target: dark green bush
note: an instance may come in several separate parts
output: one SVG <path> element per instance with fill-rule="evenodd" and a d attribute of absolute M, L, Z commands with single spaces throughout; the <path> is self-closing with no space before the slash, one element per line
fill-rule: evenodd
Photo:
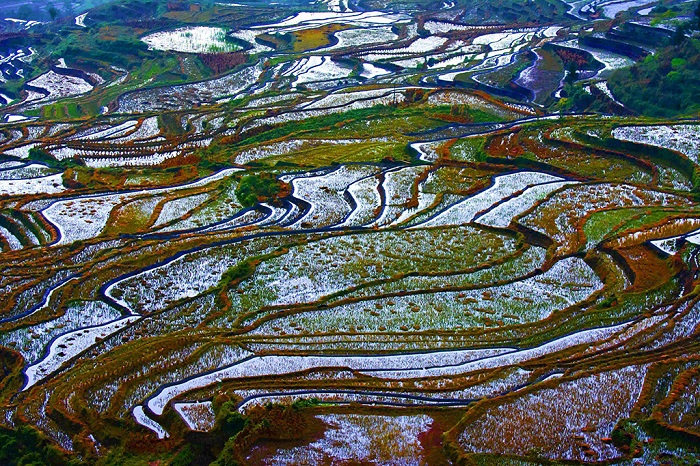
<path fill-rule="evenodd" d="M 241 180 L 236 190 L 236 195 L 240 203 L 245 207 L 251 207 L 260 202 L 270 201 L 277 197 L 281 190 L 281 184 L 273 175 L 265 174 L 259 174 L 257 175 L 245 175 Z"/>
<path fill-rule="evenodd" d="M 616 71 L 609 80 L 611 90 L 619 101 L 640 114 L 658 117 L 692 116 L 700 112 L 700 40 L 687 38 L 679 44 L 659 49 L 655 55 L 651 55 L 629 68 Z"/>
<path fill-rule="evenodd" d="M 71 464 L 67 456 L 59 449 L 51 444 L 43 435 L 33 428 L 25 426 L 22 426 L 17 429 L 12 430 L 0 427 L 0 464 L 7 466 L 26 466 L 61 466 Z"/>

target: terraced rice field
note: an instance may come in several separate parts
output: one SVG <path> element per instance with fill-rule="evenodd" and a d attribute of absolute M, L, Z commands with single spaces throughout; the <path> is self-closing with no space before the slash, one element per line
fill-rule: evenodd
<path fill-rule="evenodd" d="M 0 346 L 4 373 L 0 380 L 0 423 L 8 428 L 31 424 L 62 449 L 95 464 L 117 453 L 170 464 L 203 443 L 243 464 L 675 464 L 695 464 L 700 457 L 697 395 L 700 385 L 698 254 L 700 245 L 698 122 L 647 121 L 627 117 L 554 113 L 551 105 L 565 84 L 564 56 L 591 59 L 585 83 L 611 105 L 620 107 L 601 78 L 631 59 L 579 43 L 576 33 L 594 7 L 610 17 L 641 2 L 571 2 L 574 15 L 561 24 L 460 24 L 447 1 L 441 14 L 353 10 L 354 1 L 316 4 L 329 11 L 298 11 L 235 28 L 192 25 L 141 34 L 140 39 L 152 49 L 185 58 L 204 53 L 244 53 L 247 61 L 222 74 L 166 86 L 155 81 L 115 94 L 101 114 L 86 118 L 34 118 L 43 107 L 80 102 L 130 82 L 129 72 L 107 80 L 60 65 L 28 81 L 27 93 L 6 112 L 23 119 L 0 125 Z M 294 47 L 294 39 L 303 36 L 322 45 Z M 88 31 L 92 13 L 71 25 Z"/>

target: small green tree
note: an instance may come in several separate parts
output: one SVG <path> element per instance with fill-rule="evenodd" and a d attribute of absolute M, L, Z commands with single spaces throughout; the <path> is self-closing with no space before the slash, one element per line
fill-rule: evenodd
<path fill-rule="evenodd" d="M 59 13 L 59 10 L 54 7 L 53 5 L 49 4 L 47 11 L 52 21 L 54 21 L 57 17 Z"/>
<path fill-rule="evenodd" d="M 217 416 L 216 423 L 216 427 L 223 433 L 230 437 L 235 435 L 242 430 L 246 426 L 247 420 L 243 415 L 239 413 L 234 402 L 229 401 L 223 404 Z"/>
<path fill-rule="evenodd" d="M 569 84 L 573 84 L 574 82 L 578 80 L 578 66 L 574 61 L 570 61 L 567 66 L 566 70 L 565 83 Z"/>
<path fill-rule="evenodd" d="M 281 191 L 281 187 L 280 183 L 275 176 L 264 173 L 253 175 L 245 175 L 241 180 L 236 190 L 236 195 L 240 203 L 245 207 L 251 207 L 259 202 L 270 201 L 274 200 Z"/>

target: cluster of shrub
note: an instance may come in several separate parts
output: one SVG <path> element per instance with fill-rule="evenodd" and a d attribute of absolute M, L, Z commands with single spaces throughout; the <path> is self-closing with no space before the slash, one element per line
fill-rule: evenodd
<path fill-rule="evenodd" d="M 564 93 L 565 98 L 559 104 L 564 110 L 580 112 L 627 113 L 667 118 L 683 116 L 697 116 L 700 111 L 700 39 L 696 36 L 700 28 L 700 2 L 698 2 L 694 15 L 691 19 L 680 24 L 665 46 L 659 47 L 654 54 L 647 55 L 630 67 L 617 70 L 609 77 L 608 84 L 616 99 L 624 104 L 624 109 L 614 104 L 595 88 L 587 90 L 581 83 L 577 83 L 578 71 L 574 63 L 569 62 Z"/>
<path fill-rule="evenodd" d="M 75 459 L 70 459 L 58 448 L 53 445 L 42 435 L 36 430 L 30 427 L 22 426 L 14 430 L 12 430 L 0 427 L 0 464 L 8 466 L 22 465 L 23 466 L 67 466 L 73 464 L 78 464 Z"/>
<path fill-rule="evenodd" d="M 631 67 L 616 71 L 609 80 L 610 87 L 615 96 L 628 107 L 638 113 L 658 117 L 694 116 L 700 112 L 700 41 L 697 37 L 697 31 L 700 31 L 700 1 L 692 19 L 679 25 L 668 46 L 658 49 L 655 54 L 648 56 Z"/>

